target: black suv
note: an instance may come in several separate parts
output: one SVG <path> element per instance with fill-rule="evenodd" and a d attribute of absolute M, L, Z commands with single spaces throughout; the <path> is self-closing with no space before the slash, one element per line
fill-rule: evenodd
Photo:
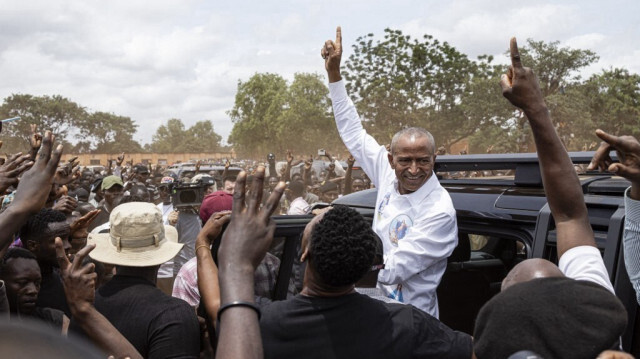
<path fill-rule="evenodd" d="M 557 263 L 556 236 L 555 227 L 544 192 L 536 153 L 520 154 L 445 156 L 438 156 L 435 170 L 442 184 L 449 192 L 457 212 L 459 243 L 448 261 L 448 266 L 438 290 L 440 319 L 450 327 L 472 334 L 474 321 L 480 307 L 500 291 L 501 281 L 512 267 L 524 259 L 533 258 L 544 258 Z M 607 174 L 581 171 L 592 158 L 594 152 L 576 152 L 570 154 L 580 178 L 595 237 L 617 295 L 626 307 L 628 314 L 628 325 L 623 338 L 623 348 L 638 357 L 640 350 L 638 308 L 636 297 L 625 269 L 622 248 L 622 237 L 624 225 L 624 191 L 630 184 L 625 179 Z M 277 225 L 276 234 L 277 254 L 281 256 L 282 263 L 273 296 L 276 300 L 285 298 L 289 279 L 300 274 L 294 272 L 294 261 L 301 232 L 312 216 L 274 216 Z M 332 203 L 351 206 L 372 222 L 375 208 L 376 190 L 372 189 L 341 197 Z"/>

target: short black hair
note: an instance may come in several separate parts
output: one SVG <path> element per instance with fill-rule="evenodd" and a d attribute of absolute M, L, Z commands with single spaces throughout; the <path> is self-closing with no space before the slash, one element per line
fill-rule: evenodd
<path fill-rule="evenodd" d="M 7 261 L 14 258 L 18 258 L 31 259 L 37 262 L 36 256 L 30 251 L 24 248 L 18 247 L 12 247 L 7 250 L 0 262 L 0 277 L 3 277 L 5 270 Z"/>
<path fill-rule="evenodd" d="M 329 210 L 319 222 L 313 228 L 309 245 L 309 263 L 324 283 L 333 286 L 343 286 L 356 283 L 367 273 L 372 265 L 375 256 L 376 238 L 370 224 L 355 210 L 345 206 L 338 205 Z"/>
<path fill-rule="evenodd" d="M 46 230 L 49 223 L 66 222 L 66 217 L 64 213 L 60 211 L 47 208 L 43 208 L 36 214 L 29 217 L 26 224 L 24 224 L 20 230 L 19 235 L 23 243 L 37 235 L 42 234 Z"/>
<path fill-rule="evenodd" d="M 303 182 L 298 180 L 294 180 L 289 184 L 289 188 L 294 199 L 302 196 L 304 192 L 305 188 L 305 186 Z"/>
<path fill-rule="evenodd" d="M 227 181 L 236 182 L 237 178 L 237 176 L 233 175 L 228 175 L 223 178 L 223 183 Z"/>

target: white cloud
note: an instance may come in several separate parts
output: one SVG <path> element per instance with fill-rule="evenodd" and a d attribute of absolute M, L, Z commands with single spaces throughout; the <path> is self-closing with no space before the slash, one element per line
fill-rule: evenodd
<path fill-rule="evenodd" d="M 238 79 L 246 80 L 256 72 L 275 72 L 292 81 L 294 72 L 325 72 L 318 52 L 325 39 L 333 38 L 336 25 L 343 25 L 346 59 L 356 38 L 370 32 L 380 35 L 385 27 L 397 28 L 415 37 L 428 33 L 473 57 L 483 53 L 497 55 L 503 60 L 509 37 L 514 35 L 523 41 L 528 38 L 548 41 L 559 40 L 563 46 L 592 49 L 600 55 L 600 61 L 587 71 L 595 72 L 604 67 L 617 66 L 640 72 L 640 46 L 636 40 L 640 35 L 634 14 L 640 10 L 637 2 L 570 0 L 561 1 L 533 0 L 522 7 L 506 0 L 488 1 L 458 0 L 447 2 L 408 0 L 394 2 L 369 0 L 348 1 L 328 0 L 324 1 L 234 2 L 228 4 L 191 0 L 125 1 L 92 2 L 71 0 L 61 2 L 38 0 L 29 2 L 5 1 L 0 16 L 0 97 L 4 98 L 12 93 L 61 94 L 94 111 L 105 111 L 131 117 L 140 125 L 136 139 L 148 142 L 157 127 L 171 117 L 181 118 L 187 126 L 204 119 L 213 120 L 216 129 L 226 139 L 233 125 L 225 114 L 233 105 Z"/>

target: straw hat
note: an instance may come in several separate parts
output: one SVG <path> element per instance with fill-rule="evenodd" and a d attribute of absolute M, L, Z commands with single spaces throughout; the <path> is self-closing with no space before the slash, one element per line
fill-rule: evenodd
<path fill-rule="evenodd" d="M 161 211 L 154 204 L 142 202 L 130 202 L 116 207 L 110 214 L 110 232 L 101 234 L 89 234 L 87 244 L 95 244 L 96 248 L 89 254 L 91 258 L 104 263 L 134 267 L 146 267 L 159 265 L 175 257 L 184 245 L 177 242 L 178 238 L 177 230 L 171 226 L 164 226 Z"/>

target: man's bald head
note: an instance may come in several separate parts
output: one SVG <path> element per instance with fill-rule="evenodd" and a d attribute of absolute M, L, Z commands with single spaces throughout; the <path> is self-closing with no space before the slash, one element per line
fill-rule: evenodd
<path fill-rule="evenodd" d="M 515 284 L 525 282 L 536 278 L 559 277 L 564 277 L 564 275 L 556 265 L 548 260 L 537 258 L 532 258 L 524 261 L 515 266 L 512 269 L 503 280 L 501 288 L 502 291 Z"/>
<path fill-rule="evenodd" d="M 393 136 L 390 147 L 392 156 L 394 154 L 398 143 L 399 139 L 405 136 L 410 137 L 419 138 L 426 137 L 428 141 L 429 145 L 429 149 L 430 153 L 435 154 L 436 149 L 435 145 L 435 141 L 431 133 L 422 128 L 414 127 L 410 127 L 399 131 Z"/>

